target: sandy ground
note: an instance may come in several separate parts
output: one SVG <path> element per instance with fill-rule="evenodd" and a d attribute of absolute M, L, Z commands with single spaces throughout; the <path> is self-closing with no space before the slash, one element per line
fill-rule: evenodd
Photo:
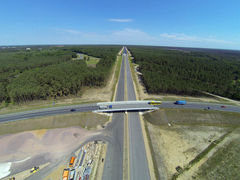
<path fill-rule="evenodd" d="M 68 163 L 66 162 L 62 162 L 54 171 L 45 178 L 43 179 L 46 180 L 56 180 L 54 179 L 58 180 L 62 179 L 63 170 L 66 168 Z"/>
<path fill-rule="evenodd" d="M 102 179 L 102 175 L 103 173 L 105 160 L 106 156 L 107 148 L 107 144 L 103 144 L 101 147 L 99 154 L 100 152 L 99 156 L 98 154 L 99 158 L 95 165 L 96 167 L 95 172 L 92 177 L 94 178 L 92 179 L 100 180 Z M 102 159 L 104 159 L 103 161 L 102 163 Z"/>
<path fill-rule="evenodd" d="M 3 179 L 4 180 L 9 180 L 9 178 L 15 177 L 16 180 L 22 180 L 30 176 L 31 175 L 30 170 L 31 172 L 31 168 L 29 169 L 28 169 L 24 171 L 8 177 Z M 51 163 L 46 163 L 44 164 L 39 166 L 39 169 L 41 169 L 49 165 Z"/>
<path fill-rule="evenodd" d="M 196 164 L 192 167 L 191 168 L 190 170 L 186 171 L 178 177 L 179 180 L 192 179 L 194 179 L 191 177 L 196 176 L 196 175 L 198 171 L 201 166 L 202 165 L 217 151 L 221 148 L 227 145 L 231 142 L 231 140 L 235 139 L 239 139 L 240 138 L 240 134 L 238 133 L 234 133 L 234 132 L 232 133 L 223 140 L 217 147 L 212 150 L 203 158 Z"/>
<path fill-rule="evenodd" d="M 216 95 L 206 92 L 204 92 L 208 95 L 210 95 L 219 99 L 221 99 L 225 101 L 228 101 L 236 105 L 240 105 L 240 101 L 234 100 L 224 97 L 223 97 Z"/>
<path fill-rule="evenodd" d="M 214 127 L 210 127 L 202 126 L 204 127 L 182 126 L 174 126 L 169 127 L 167 126 L 163 126 L 159 127 L 148 123 L 148 127 L 154 151 L 158 166 L 158 169 L 161 179 L 171 179 L 172 176 L 176 171 L 175 167 L 180 166 L 183 168 L 186 165 L 193 159 L 213 141 L 217 139 L 226 132 L 225 128 Z"/>
<path fill-rule="evenodd" d="M 140 116 L 140 120 L 141 126 L 143 130 L 142 129 L 144 143 L 145 145 L 145 149 L 147 157 L 149 170 L 151 180 L 155 180 L 156 178 L 156 176 L 154 170 L 154 166 L 152 157 L 151 153 L 152 153 L 150 148 L 149 143 L 147 136 L 147 133 L 145 127 L 146 129 L 145 123 L 146 123 L 148 122 L 144 122 L 142 115 L 138 115 Z"/>
<path fill-rule="evenodd" d="M 75 149 L 85 140 L 89 137 L 98 134 L 81 128 L 76 127 L 67 128 L 46 130 L 29 131 L 16 134 L 6 135 L 0 136 L 0 142 L 1 146 L 0 153 L 0 163 L 8 162 L 12 162 L 11 170 L 11 174 L 15 174 L 30 168 L 44 164 L 60 158 L 70 153 Z M 16 161 L 21 161 L 24 160 L 26 161 L 16 163 Z"/>
<path fill-rule="evenodd" d="M 96 87 L 92 88 L 87 88 L 85 89 L 83 95 L 82 93 L 81 100 L 84 101 L 97 101 L 95 102 L 104 101 L 111 101 L 111 99 L 113 91 L 114 82 L 116 79 L 116 74 L 117 60 L 114 66 L 112 74 L 109 78 L 107 82 L 105 87 L 97 88 Z"/>

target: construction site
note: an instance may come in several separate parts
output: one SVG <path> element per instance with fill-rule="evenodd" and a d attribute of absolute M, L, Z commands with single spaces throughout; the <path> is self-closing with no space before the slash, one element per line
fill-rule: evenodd
<path fill-rule="evenodd" d="M 75 152 L 68 162 L 67 167 L 63 170 L 62 177 L 63 180 L 85 180 L 92 179 L 96 177 L 100 170 L 97 168 L 102 166 L 103 166 L 104 159 L 102 156 L 103 149 L 106 144 L 102 141 L 93 141 L 95 142 L 90 142 L 85 145 Z"/>

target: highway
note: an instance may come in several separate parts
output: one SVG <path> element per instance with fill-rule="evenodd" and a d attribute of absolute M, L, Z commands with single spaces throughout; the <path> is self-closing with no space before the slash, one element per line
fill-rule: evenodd
<path fill-rule="evenodd" d="M 123 180 L 123 157 L 124 135 L 124 121 L 126 115 L 122 112 L 116 112 L 118 113 L 113 113 L 112 120 L 106 127 L 101 134 L 90 138 L 86 141 L 101 140 L 108 142 L 108 146 L 106 156 L 102 179 L 107 180 Z M 148 165 L 140 121 L 139 113 L 135 111 L 127 113 L 128 122 L 129 144 L 129 174 L 131 180 L 138 179 L 142 179 L 146 180 L 150 179 L 150 175 Z M 38 117 L 71 113 L 96 111 L 100 107 L 96 104 L 83 104 L 79 105 L 74 105 L 68 106 L 47 108 L 9 114 L 0 115 L 0 123 L 3 122 L 14 121 Z M 126 99 L 129 101 L 135 101 L 136 99 L 130 67 L 127 55 L 123 55 L 119 79 L 116 91 L 115 101 L 123 101 Z M 185 105 L 175 105 L 173 101 L 163 101 L 159 108 L 167 108 L 190 109 L 201 109 L 223 111 L 240 113 L 240 106 L 226 105 L 225 109 L 221 107 L 223 104 L 189 102 Z M 29 177 L 28 179 L 41 179 L 51 172 L 62 160 L 54 162 L 49 166 L 41 170 L 37 173 Z M 132 107 L 132 105 L 116 105 L 116 108 L 121 108 Z M 127 85 L 127 94 L 125 94 L 125 85 Z M 126 71 L 126 81 L 125 83 L 125 73 Z M 126 53 L 126 49 L 124 49 L 124 53 Z M 74 109 L 74 111 L 70 110 Z"/>
<path fill-rule="evenodd" d="M 83 105 L 76 105 L 59 107 L 47 108 L 43 108 L 43 109 L 27 111 L 15 113 L 10 114 L 6 114 L 0 115 L 0 122 L 14 121 L 18 120 L 29 119 L 37 117 L 47 116 L 54 115 L 65 114 L 79 112 L 86 112 L 93 111 L 98 109 L 98 106 L 95 104 L 85 104 Z M 75 109 L 75 111 L 71 111 L 71 109 Z"/>
<path fill-rule="evenodd" d="M 150 104 L 149 105 L 149 101 L 120 101 L 116 102 L 111 102 L 97 103 L 98 106 L 104 108 L 101 108 L 93 112 L 109 112 L 126 111 L 136 111 L 145 110 L 158 109 L 158 106 L 154 106 Z M 111 108 L 108 107 L 111 106 Z"/>
<path fill-rule="evenodd" d="M 139 113 L 137 112 L 129 112 L 128 115 L 128 124 L 129 130 L 128 128 L 129 136 L 129 152 L 130 172 L 130 179 L 133 180 L 137 179 L 142 180 L 149 180 L 150 178 L 148 163 L 145 148 L 143 137 L 142 130 L 140 122 Z M 136 100 L 136 96 L 134 88 L 133 83 L 130 66 L 128 61 L 126 61 L 127 82 L 127 94 L 128 100 Z M 126 55 L 126 59 L 128 58 Z"/>
<path fill-rule="evenodd" d="M 108 146 L 107 150 L 102 179 L 107 180 L 122 180 L 123 178 L 123 154 L 124 134 L 124 115 L 123 111 L 118 113 L 114 113 L 112 117 L 112 121 L 106 128 L 106 130 L 110 133 L 110 137 L 113 138 L 112 143 L 108 142 Z M 117 89 L 115 100 L 116 101 L 124 101 L 125 79 L 125 59 L 126 58 L 122 57 L 122 61 L 119 79 Z"/>
<path fill-rule="evenodd" d="M 97 104 L 81 104 L 83 105 L 65 106 L 61 107 L 45 108 L 37 110 L 27 111 L 15 113 L 7 114 L 0 115 L 0 123 L 3 122 L 14 121 L 33 118 L 38 117 L 54 115 L 64 114 L 80 112 L 89 112 L 98 110 L 98 108 Z M 162 104 L 157 107 L 162 108 L 167 108 L 188 109 L 207 109 L 205 108 L 209 107 L 211 108 L 208 110 L 213 110 L 231 112 L 236 112 L 240 113 L 240 106 L 229 105 L 223 104 L 206 103 L 200 102 L 189 102 L 188 101 L 186 105 L 176 105 L 175 106 L 174 101 L 162 101 Z M 131 104 L 130 106 L 126 105 L 121 105 L 123 106 L 117 106 L 118 108 L 122 108 L 131 107 Z M 72 112 L 71 109 L 75 109 L 77 111 Z M 222 105 L 226 106 L 226 108 L 221 108 Z"/>
<path fill-rule="evenodd" d="M 208 110 L 226 111 L 227 112 L 235 112 L 240 113 L 240 106 L 229 105 L 221 104 L 208 103 L 198 102 L 187 102 L 187 104 L 185 105 L 178 105 L 174 104 L 174 101 L 163 101 L 159 108 L 170 108 L 187 109 L 199 109 L 201 110 L 209 108 Z M 220 107 L 222 106 L 225 106 L 225 108 Z"/>

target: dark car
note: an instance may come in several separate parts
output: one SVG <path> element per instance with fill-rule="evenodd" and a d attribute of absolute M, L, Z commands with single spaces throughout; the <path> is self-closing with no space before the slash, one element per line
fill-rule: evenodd
<path fill-rule="evenodd" d="M 226 106 L 222 105 L 221 108 L 226 108 Z"/>
<path fill-rule="evenodd" d="M 69 111 L 73 112 L 77 110 L 76 109 L 72 109 Z"/>
<path fill-rule="evenodd" d="M 210 110 L 210 107 L 206 107 L 206 108 L 203 109 L 205 110 Z"/>

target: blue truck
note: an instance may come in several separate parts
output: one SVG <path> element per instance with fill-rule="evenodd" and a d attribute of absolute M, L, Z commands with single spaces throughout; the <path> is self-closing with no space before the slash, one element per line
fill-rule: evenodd
<path fill-rule="evenodd" d="M 180 105 L 185 105 L 187 102 L 184 100 L 179 100 L 177 101 L 173 104 Z"/>

